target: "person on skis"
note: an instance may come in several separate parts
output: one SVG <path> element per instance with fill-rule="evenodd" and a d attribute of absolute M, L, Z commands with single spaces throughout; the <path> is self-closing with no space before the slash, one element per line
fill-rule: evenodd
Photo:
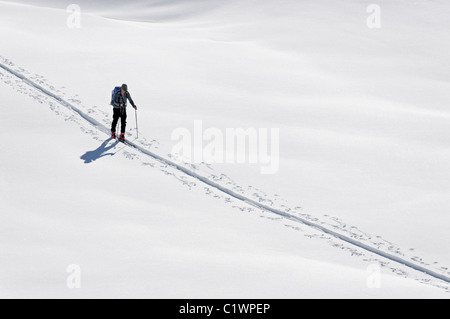
<path fill-rule="evenodd" d="M 121 119 L 121 130 L 120 134 L 119 141 L 125 141 L 126 122 L 127 116 L 126 109 L 128 100 L 136 111 L 137 107 L 131 97 L 130 93 L 128 92 L 128 88 L 127 84 L 123 84 L 119 92 L 115 96 L 112 103 L 113 107 L 113 120 L 111 130 L 111 136 L 114 140 L 116 137 L 116 129 L 119 119 Z"/>

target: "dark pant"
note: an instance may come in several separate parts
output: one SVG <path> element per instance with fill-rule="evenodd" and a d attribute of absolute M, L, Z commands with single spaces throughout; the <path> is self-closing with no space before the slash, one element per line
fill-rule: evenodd
<path fill-rule="evenodd" d="M 125 133 L 126 127 L 126 120 L 127 118 L 126 109 L 122 107 L 120 108 L 114 108 L 113 111 L 113 120 L 111 130 L 112 132 L 116 132 L 116 128 L 120 117 L 121 121 L 121 133 Z"/>

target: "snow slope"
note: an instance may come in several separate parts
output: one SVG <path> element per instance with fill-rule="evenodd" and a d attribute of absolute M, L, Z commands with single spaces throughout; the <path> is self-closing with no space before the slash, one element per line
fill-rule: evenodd
<path fill-rule="evenodd" d="M 82 16 L 82 29 L 67 29 L 65 10 L 42 8 L 2 3 L 1 42 L 15 44 L 1 50 L 2 62 L 70 102 L 106 126 L 111 121 L 105 92 L 125 78 L 140 109 L 141 139 L 136 143 L 167 158 L 171 148 L 170 133 L 177 127 L 191 127 L 195 118 L 215 127 L 281 127 L 282 140 L 280 173 L 263 177 L 255 166 L 229 165 L 200 166 L 196 169 L 251 197 L 287 211 L 445 274 L 449 258 L 446 248 L 446 178 L 445 161 L 449 154 L 440 138 L 446 133 L 445 81 L 438 82 L 442 50 L 431 63 L 421 59 L 435 43 L 427 37 L 399 66 L 402 46 L 387 48 L 400 38 L 407 44 L 418 40 L 399 37 L 401 28 L 412 27 L 395 16 L 396 32 L 381 29 L 375 37 L 362 26 L 355 31 L 351 13 L 362 7 L 354 4 L 341 9 L 321 3 L 300 8 L 293 2 L 276 12 L 269 1 L 256 7 L 245 1 L 197 14 L 175 15 L 149 23 L 117 21 L 90 14 Z M 331 237 L 317 230 L 252 208 L 132 149 L 115 144 L 74 113 L 2 70 L 2 91 L 10 93 L 2 106 L 8 114 L 7 132 L 15 137 L 2 145 L 2 225 L 3 254 L 1 296 L 34 296 L 257 297 L 448 297 L 446 284 Z M 68 290 L 65 281 L 69 264 L 79 264 L 83 272 L 83 287 L 78 291 Z M 368 289 L 368 265 L 384 265 L 381 289 Z M 409 97 L 411 91 L 394 88 L 399 79 L 407 80 L 410 87 L 428 88 L 427 100 Z M 329 25 L 320 25 L 318 17 L 329 17 L 336 12 L 348 19 L 324 19 L 338 27 L 331 32 Z M 432 25 L 418 23 L 422 29 L 445 33 L 445 25 L 437 21 Z M 434 12 L 446 8 L 444 2 L 427 2 L 426 8 Z M 30 134 L 48 138 L 38 145 L 29 139 Z M 166 10 L 176 13 L 179 7 L 160 5 Z M 337 32 L 344 40 L 327 42 Z M 123 39 L 123 46 L 114 46 L 116 37 Z M 410 179 L 423 181 L 413 188 Z M 343 65 L 344 57 L 355 63 Z M 389 84 L 383 74 L 390 70 Z M 120 60 L 123 68 L 112 68 Z M 383 35 L 384 47 L 377 42 Z M 137 14 L 133 20 L 146 20 Z M 303 41 L 292 41 L 294 35 Z"/>

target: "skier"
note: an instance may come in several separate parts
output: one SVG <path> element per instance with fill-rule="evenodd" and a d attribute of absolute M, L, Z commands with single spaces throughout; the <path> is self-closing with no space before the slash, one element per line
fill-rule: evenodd
<path fill-rule="evenodd" d="M 120 88 L 120 90 L 115 96 L 112 101 L 113 109 L 113 120 L 111 130 L 111 136 L 114 140 L 116 137 L 116 128 L 120 117 L 121 120 L 121 131 L 119 141 L 125 142 L 126 121 L 127 117 L 126 109 L 127 105 L 127 100 L 129 100 L 134 109 L 137 110 L 137 107 L 131 97 L 129 91 L 128 93 L 128 88 L 127 84 L 123 84 Z"/>

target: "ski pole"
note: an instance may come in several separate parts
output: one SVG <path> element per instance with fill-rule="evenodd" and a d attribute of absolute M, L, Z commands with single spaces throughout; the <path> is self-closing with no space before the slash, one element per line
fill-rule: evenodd
<path fill-rule="evenodd" d="M 120 117 L 117 125 L 118 130 L 117 128 L 117 137 L 120 136 L 121 128 L 121 119 Z"/>
<path fill-rule="evenodd" d="M 136 125 L 136 129 L 137 139 L 139 138 L 138 127 L 137 111 L 137 110 L 138 109 L 135 109 L 135 113 Z"/>

